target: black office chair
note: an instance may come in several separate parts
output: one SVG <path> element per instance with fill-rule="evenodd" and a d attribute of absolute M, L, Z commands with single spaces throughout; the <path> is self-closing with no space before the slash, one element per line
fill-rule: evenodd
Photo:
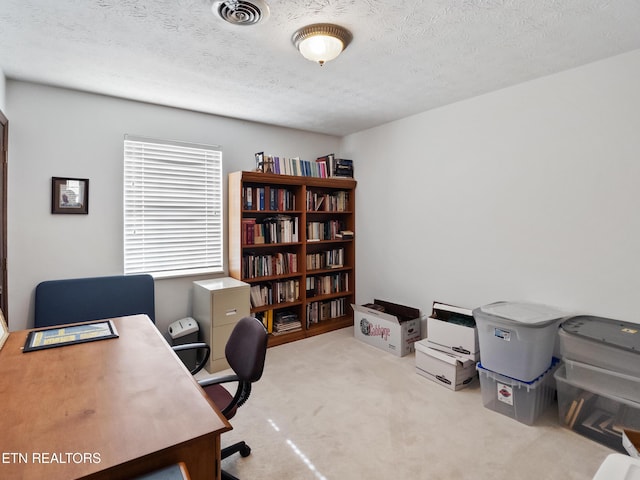
<path fill-rule="evenodd" d="M 154 279 L 148 275 L 123 276 L 81 278 L 41 282 L 36 289 L 35 325 L 40 327 L 144 313 L 155 323 L 154 296 Z M 262 375 L 266 353 L 268 335 L 262 323 L 254 317 L 244 317 L 236 324 L 226 344 L 225 351 L 226 358 L 235 374 L 216 378 L 206 379 L 199 382 L 209 396 L 228 420 L 235 415 L 237 408 L 244 404 L 249 397 L 252 383 L 258 381 Z M 175 352 L 196 349 L 202 352 L 195 366 L 190 372 L 195 375 L 206 365 L 210 355 L 210 348 L 205 342 L 172 346 Z M 222 449 L 221 453 L 222 459 L 238 452 L 244 457 L 248 456 L 252 450 L 244 441 Z M 238 382 L 236 393 L 232 396 L 222 383 Z M 238 480 L 223 470 L 221 478 L 229 480 Z"/>
<path fill-rule="evenodd" d="M 226 344 L 225 351 L 226 360 L 235 374 L 201 380 L 197 381 L 227 419 L 233 418 L 238 408 L 244 404 L 250 396 L 252 384 L 260 379 L 262 375 L 265 361 L 268 337 L 267 331 L 258 319 L 251 317 L 243 317 L 235 326 Z M 249 456 L 251 448 L 243 441 L 221 449 L 221 458 L 226 458 L 233 454 L 238 453 L 243 457 Z M 222 384 L 237 382 L 235 394 L 231 394 Z M 222 480 L 238 480 L 236 477 L 222 470 Z M 197 346 L 202 348 L 201 343 Z"/>

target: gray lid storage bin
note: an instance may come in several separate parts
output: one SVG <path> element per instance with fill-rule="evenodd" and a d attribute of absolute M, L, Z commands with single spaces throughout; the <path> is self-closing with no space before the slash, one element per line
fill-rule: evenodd
<path fill-rule="evenodd" d="M 640 325 L 613 319 L 587 315 L 572 316 L 564 321 L 559 332 L 561 353 L 564 358 L 606 369 L 635 376 L 640 378 Z"/>
<path fill-rule="evenodd" d="M 544 373 L 552 363 L 553 352 L 559 323 L 567 315 L 552 307 L 539 304 L 516 302 L 497 302 L 474 309 L 473 313 L 477 326 L 481 361 L 484 368 L 508 377 L 524 382 L 532 381 Z"/>

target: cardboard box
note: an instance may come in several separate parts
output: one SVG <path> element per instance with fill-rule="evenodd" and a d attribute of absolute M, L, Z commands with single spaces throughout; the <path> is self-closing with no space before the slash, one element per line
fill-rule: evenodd
<path fill-rule="evenodd" d="M 415 342 L 416 358 L 416 373 L 430 379 L 451 390 L 457 391 L 469 385 L 477 375 L 475 362 L 457 355 L 432 348 L 428 346 L 428 342 L 424 341 Z"/>
<path fill-rule="evenodd" d="M 629 455 L 635 458 L 640 458 L 639 449 L 640 451 L 640 431 L 633 430 L 627 429 L 623 429 L 622 442 L 623 446 Z"/>
<path fill-rule="evenodd" d="M 383 301 L 375 299 L 373 304 L 357 305 L 351 305 L 354 311 L 354 337 L 364 342 L 400 357 L 414 351 L 414 342 L 421 340 L 420 319 L 420 313 L 418 309 Z"/>
<path fill-rule="evenodd" d="M 466 359 L 476 362 L 480 360 L 480 353 L 477 327 L 471 310 L 441 303 L 434 302 L 431 316 L 427 320 L 427 336 L 429 347 L 462 356 Z"/>

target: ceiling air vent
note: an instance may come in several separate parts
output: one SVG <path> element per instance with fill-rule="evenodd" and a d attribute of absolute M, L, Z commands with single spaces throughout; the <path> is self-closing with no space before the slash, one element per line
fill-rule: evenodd
<path fill-rule="evenodd" d="M 248 26 L 256 24 L 267 19 L 269 15 L 269 9 L 266 3 L 261 0 L 253 0 L 249 1 L 241 0 L 228 0 L 226 1 L 217 1 L 213 3 L 212 8 L 214 13 L 227 22 L 236 25 Z"/>

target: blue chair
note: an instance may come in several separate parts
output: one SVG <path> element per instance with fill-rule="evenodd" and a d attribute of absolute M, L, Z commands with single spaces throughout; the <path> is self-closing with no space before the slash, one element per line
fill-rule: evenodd
<path fill-rule="evenodd" d="M 62 324 L 94 320 L 138 314 L 146 314 L 155 324 L 155 302 L 153 277 L 147 274 L 139 274 L 67 279 L 44 281 L 37 285 L 35 292 L 35 328 L 54 326 Z"/>
<path fill-rule="evenodd" d="M 86 321 L 140 314 L 146 314 L 155 324 L 155 287 L 153 277 L 147 274 L 138 274 L 67 279 L 44 281 L 36 286 L 35 295 L 35 327 L 39 328 Z M 204 366 L 210 357 L 210 347 L 205 343 L 200 342 L 172 347 L 176 351 L 195 349 L 201 358 L 191 370 L 191 374 L 197 374 Z"/>

